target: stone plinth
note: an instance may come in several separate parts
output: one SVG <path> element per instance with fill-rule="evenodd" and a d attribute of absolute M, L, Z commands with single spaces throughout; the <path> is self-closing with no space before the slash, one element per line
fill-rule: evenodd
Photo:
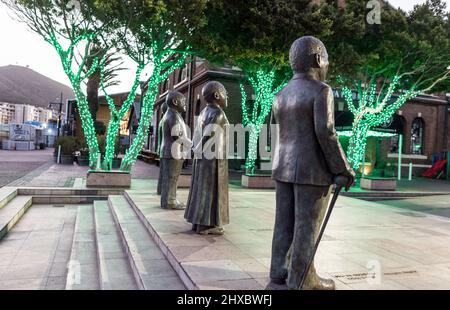
<path fill-rule="evenodd" d="M 249 188 L 274 189 L 275 187 L 275 182 L 271 177 L 270 175 L 242 175 L 241 182 L 242 187 Z"/>
<path fill-rule="evenodd" d="M 386 191 L 395 191 L 396 189 L 396 179 L 394 178 L 370 177 L 363 177 L 362 179 L 361 177 L 360 185 L 361 189 L 375 190 Z"/>
<path fill-rule="evenodd" d="M 129 188 L 131 184 L 131 174 L 126 172 L 115 171 L 107 172 L 93 171 L 89 171 L 87 175 L 86 182 L 86 187 L 120 187 Z"/>

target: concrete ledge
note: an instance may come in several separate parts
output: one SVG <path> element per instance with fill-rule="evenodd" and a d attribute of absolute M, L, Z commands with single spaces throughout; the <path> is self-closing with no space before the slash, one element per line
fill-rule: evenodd
<path fill-rule="evenodd" d="M 27 195 L 40 197 L 45 196 L 98 196 L 119 195 L 123 194 L 124 190 L 119 188 L 115 189 L 97 188 L 86 189 L 64 188 L 34 187 L 21 187 L 17 189 L 18 195 Z"/>
<path fill-rule="evenodd" d="M 254 244 L 255 239 L 249 236 L 253 233 L 240 225 L 233 229 L 233 224 L 226 227 L 226 234 L 222 236 L 203 236 L 195 234 L 191 229 L 191 225 L 183 219 L 184 210 L 164 210 L 159 207 L 159 197 L 149 191 L 125 191 L 125 197 L 149 232 L 187 289 L 191 290 L 216 289 L 226 290 L 230 289 L 239 290 L 262 290 L 268 282 L 269 268 L 260 262 L 269 258 L 271 246 L 265 239 L 263 243 Z M 188 191 L 180 191 L 180 199 L 186 198 Z M 269 231 L 273 223 L 266 227 Z M 267 229 L 259 223 L 261 229 Z M 236 236 L 245 236 L 244 240 Z M 255 251 L 253 257 L 249 251 Z M 241 229 L 245 230 L 244 234 Z"/>
<path fill-rule="evenodd" d="M 4 188 L 0 188 L 0 208 L 4 207 L 6 205 L 13 199 L 17 196 L 18 192 L 16 188 L 10 187 L 2 187 Z"/>
<path fill-rule="evenodd" d="M 7 235 L 7 234 L 20 219 L 31 206 L 32 204 L 32 196 L 19 196 L 21 197 L 16 197 L 9 202 L 5 207 L 0 214 L 0 240 Z"/>
<path fill-rule="evenodd" d="M 131 174 L 127 172 L 123 172 L 113 171 L 110 172 L 92 171 L 87 172 L 86 187 L 118 187 L 129 188 L 131 185 Z"/>
<path fill-rule="evenodd" d="M 360 185 L 361 189 L 375 190 L 386 191 L 395 191 L 396 189 L 396 180 L 393 178 L 370 178 L 363 177 L 360 181 Z"/>
<path fill-rule="evenodd" d="M 275 182 L 271 177 L 270 175 L 242 175 L 241 182 L 242 187 L 249 188 L 274 189 L 275 187 Z"/>
<path fill-rule="evenodd" d="M 34 204 L 63 204 L 61 205 L 70 204 L 91 204 L 96 201 L 103 200 L 107 200 L 109 196 L 100 196 L 96 195 L 92 196 L 63 196 L 49 195 L 47 196 L 43 195 L 38 196 L 33 196 L 32 200 Z"/>

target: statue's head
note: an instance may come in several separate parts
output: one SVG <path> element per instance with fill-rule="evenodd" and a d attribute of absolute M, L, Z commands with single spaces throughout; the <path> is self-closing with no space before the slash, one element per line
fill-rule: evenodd
<path fill-rule="evenodd" d="M 184 95 L 177 91 L 171 91 L 167 94 L 166 101 L 166 105 L 171 108 L 173 108 L 179 112 L 185 112 L 186 110 L 186 99 Z"/>
<path fill-rule="evenodd" d="M 328 54 L 324 44 L 318 39 L 312 36 L 303 36 L 293 42 L 290 49 L 289 58 L 291 67 L 295 73 L 307 73 L 314 72 L 319 80 L 323 81 L 325 80 L 329 65 L 328 60 Z"/>
<path fill-rule="evenodd" d="M 224 86 L 220 83 L 216 81 L 211 81 L 204 85 L 204 86 L 202 90 L 202 95 L 207 102 L 208 103 L 213 103 L 217 104 L 223 108 L 227 106 L 227 99 L 228 99 L 226 90 Z"/>

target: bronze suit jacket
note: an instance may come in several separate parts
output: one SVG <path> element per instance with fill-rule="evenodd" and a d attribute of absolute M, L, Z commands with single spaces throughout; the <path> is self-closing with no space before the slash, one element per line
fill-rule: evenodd
<path fill-rule="evenodd" d="M 272 123 L 278 124 L 277 137 L 273 157 L 273 163 L 272 178 L 278 181 L 291 183 L 326 186 L 332 184 L 334 175 L 340 174 L 351 170 L 334 128 L 334 100 L 331 88 L 326 84 L 316 80 L 309 79 L 302 75 L 295 75 L 289 82 L 275 97 L 272 109 Z"/>
<path fill-rule="evenodd" d="M 172 108 L 168 108 L 161 121 L 161 132 L 162 138 L 159 153 L 160 158 L 177 159 L 182 159 L 189 155 L 185 153 L 189 151 L 192 144 L 191 140 L 189 138 L 189 133 L 187 129 L 186 125 L 180 113 Z"/>

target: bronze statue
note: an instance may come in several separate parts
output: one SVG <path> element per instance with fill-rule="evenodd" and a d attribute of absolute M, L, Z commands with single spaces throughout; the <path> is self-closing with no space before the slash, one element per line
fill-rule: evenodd
<path fill-rule="evenodd" d="M 274 150 L 272 178 L 276 181 L 276 215 L 272 245 L 272 256 L 270 272 L 271 281 L 268 288 L 286 284 L 288 289 L 335 289 L 334 280 L 324 279 L 317 275 L 314 264 L 307 270 L 307 262 L 313 251 L 315 243 L 330 196 L 334 176 L 346 177 L 347 182 L 346 189 L 353 183 L 355 175 L 348 163 L 334 128 L 334 105 L 332 89 L 324 82 L 328 68 L 328 55 L 324 44 L 316 38 L 309 36 L 298 38 L 291 46 L 289 58 L 294 73 L 293 77 L 288 83 L 275 97 L 272 109 L 272 123 L 278 124 L 278 137 Z M 303 287 L 299 287 L 303 276 L 306 276 Z"/>
<path fill-rule="evenodd" d="M 207 106 L 203 109 L 198 117 L 193 139 L 194 160 L 191 185 L 184 219 L 193 224 L 192 229 L 200 234 L 223 234 L 224 230 L 223 225 L 228 224 L 229 220 L 228 197 L 228 162 L 226 158 L 226 138 L 228 123 L 227 117 L 222 109 L 227 106 L 227 94 L 224 87 L 220 82 L 212 81 L 206 84 L 202 90 L 202 95 L 207 103 Z"/>
<path fill-rule="evenodd" d="M 161 189 L 161 207 L 167 209 L 185 209 L 184 205 L 176 199 L 177 182 L 182 169 L 182 165 L 186 156 L 186 151 L 190 151 L 191 143 L 186 125 L 181 115 L 181 113 L 186 111 L 186 101 L 184 96 L 180 93 L 175 91 L 170 91 L 167 96 L 166 103 L 168 108 L 161 121 L 161 133 L 162 137 L 160 151 Z"/>
<path fill-rule="evenodd" d="M 160 154 L 161 144 L 162 140 L 161 135 L 162 137 L 162 121 L 160 121 L 158 127 L 157 140 L 158 138 L 157 147 L 157 151 L 158 157 Z M 157 187 L 157 195 L 161 195 L 161 194 L 162 174 L 163 170 L 161 166 L 162 164 L 161 160 L 159 163 L 160 170 L 159 168 L 159 173 Z M 168 109 L 167 104 L 168 103 L 164 102 L 163 103 L 161 106 L 162 114 L 164 115 Z"/>

